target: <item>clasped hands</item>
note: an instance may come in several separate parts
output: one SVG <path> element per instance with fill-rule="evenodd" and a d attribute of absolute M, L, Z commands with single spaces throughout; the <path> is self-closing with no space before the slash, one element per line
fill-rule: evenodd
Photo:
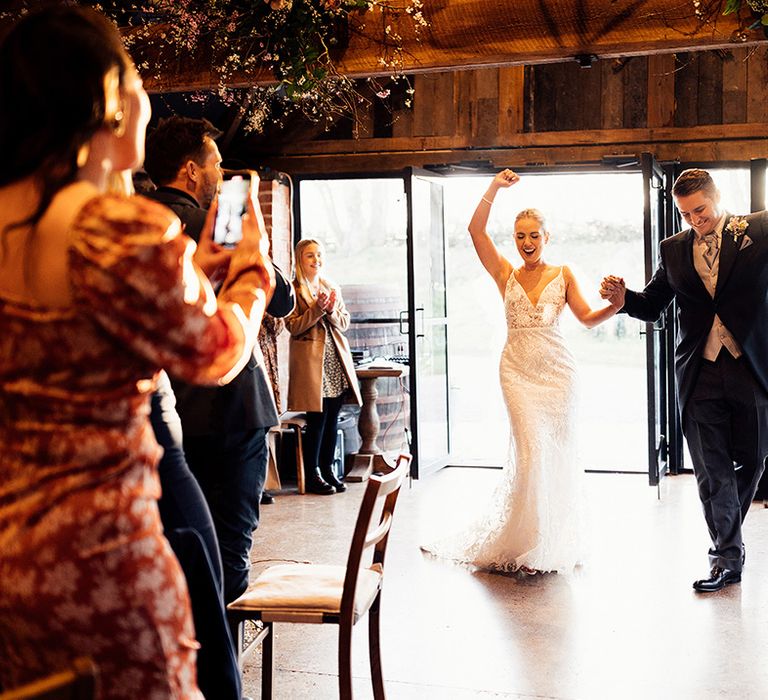
<path fill-rule="evenodd" d="M 619 311 L 624 306 L 625 300 L 626 285 L 623 278 L 612 275 L 608 275 L 602 279 L 600 290 L 600 296 L 608 301 Z"/>
<path fill-rule="evenodd" d="M 317 305 L 327 314 L 332 314 L 335 308 L 337 298 L 336 291 L 332 289 L 329 293 L 327 293 L 321 289 L 317 295 Z"/>

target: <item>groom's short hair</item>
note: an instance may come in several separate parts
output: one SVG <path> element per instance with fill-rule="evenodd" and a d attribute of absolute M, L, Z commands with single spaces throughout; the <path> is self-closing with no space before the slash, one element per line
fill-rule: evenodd
<path fill-rule="evenodd" d="M 696 168 L 684 170 L 675 181 L 672 188 L 672 194 L 675 196 L 687 196 L 699 191 L 703 191 L 707 196 L 714 197 L 717 192 L 717 188 L 711 176 L 708 171 Z"/>

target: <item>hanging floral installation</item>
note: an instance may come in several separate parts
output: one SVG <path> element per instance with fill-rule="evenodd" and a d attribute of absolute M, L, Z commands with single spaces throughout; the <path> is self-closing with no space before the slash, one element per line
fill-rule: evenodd
<path fill-rule="evenodd" d="M 278 122 L 297 110 L 310 120 L 330 126 L 340 116 L 355 118 L 361 106 L 373 99 L 387 97 L 384 81 L 405 82 L 408 95 L 414 91 L 403 72 L 404 58 L 403 37 L 394 29 L 404 21 L 410 24 L 416 37 L 428 24 L 422 12 L 422 0 L 148 0 L 129 2 L 89 2 L 117 22 L 142 74 L 160 79 L 192 61 L 207 68 L 220 98 L 231 103 L 243 99 L 243 91 L 230 88 L 234 81 L 241 85 L 252 75 L 254 80 L 243 103 L 246 129 L 261 131 L 267 121 Z M 373 36 L 378 49 L 377 73 L 386 75 L 384 79 L 368 78 L 369 89 L 365 90 L 338 70 L 337 65 L 353 32 Z M 272 80 L 264 81 L 264 69 L 268 69 Z"/>
<path fill-rule="evenodd" d="M 394 83 L 406 97 L 405 106 L 409 107 L 413 89 L 403 69 L 406 56 L 403 37 L 397 28 L 404 28 L 415 41 L 429 25 L 423 13 L 422 0 L 61 0 L 97 8 L 117 24 L 142 76 L 167 85 L 169 77 L 193 69 L 210 77 L 209 91 L 214 89 L 223 101 L 243 107 L 245 129 L 261 131 L 267 122 L 280 124 L 287 116 L 298 111 L 312 121 L 332 125 L 340 116 L 356 120 L 359 109 L 374 99 L 386 100 Z M 337 68 L 352 35 L 360 35 L 379 52 L 370 73 L 382 77 L 353 81 Z M 0 19 L 10 20 L 40 5 L 36 0 L 18 0 L 13 11 L 0 10 Z M 204 91 L 192 97 L 203 101 Z"/>
<path fill-rule="evenodd" d="M 694 13 L 700 21 L 707 23 L 713 23 L 720 14 L 726 15 L 735 14 L 739 20 L 739 28 L 733 32 L 732 38 L 733 42 L 745 42 L 749 40 L 751 32 L 762 29 L 764 35 L 768 38 L 768 0 L 693 0 Z"/>

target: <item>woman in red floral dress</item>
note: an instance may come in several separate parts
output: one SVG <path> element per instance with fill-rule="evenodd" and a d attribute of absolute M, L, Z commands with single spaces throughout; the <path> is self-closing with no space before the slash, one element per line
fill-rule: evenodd
<path fill-rule="evenodd" d="M 248 359 L 273 282 L 270 265 L 261 255 L 263 220 L 252 205 L 244 227 L 247 236 L 232 256 L 218 302 L 205 276 L 191 260 L 196 245 L 182 233 L 178 219 L 166 208 L 142 198 L 105 195 L 110 174 L 140 165 L 149 110 L 148 98 L 114 27 L 94 11 L 61 7 L 22 19 L 0 44 L 0 461 L 0 685 L 10 688 L 68 665 L 76 656 L 91 656 L 99 670 L 99 698 L 162 699 L 200 699 L 195 677 L 195 639 L 184 577 L 162 533 L 156 502 L 160 491 L 155 467 L 160 451 L 148 421 L 149 399 L 159 367 L 192 382 L 215 383 L 235 375 Z"/>

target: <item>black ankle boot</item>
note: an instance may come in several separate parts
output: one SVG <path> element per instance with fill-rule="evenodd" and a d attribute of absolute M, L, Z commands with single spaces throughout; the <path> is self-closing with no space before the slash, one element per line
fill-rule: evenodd
<path fill-rule="evenodd" d="M 323 479 L 318 468 L 312 470 L 308 470 L 305 474 L 305 483 L 306 491 L 314 494 L 325 495 L 330 495 L 336 492 L 335 488 Z"/>
<path fill-rule="evenodd" d="M 330 468 L 321 468 L 322 478 L 329 484 L 335 488 L 335 491 L 339 493 L 347 490 L 346 485 L 342 481 L 337 478 L 333 469 L 329 467 Z"/>

